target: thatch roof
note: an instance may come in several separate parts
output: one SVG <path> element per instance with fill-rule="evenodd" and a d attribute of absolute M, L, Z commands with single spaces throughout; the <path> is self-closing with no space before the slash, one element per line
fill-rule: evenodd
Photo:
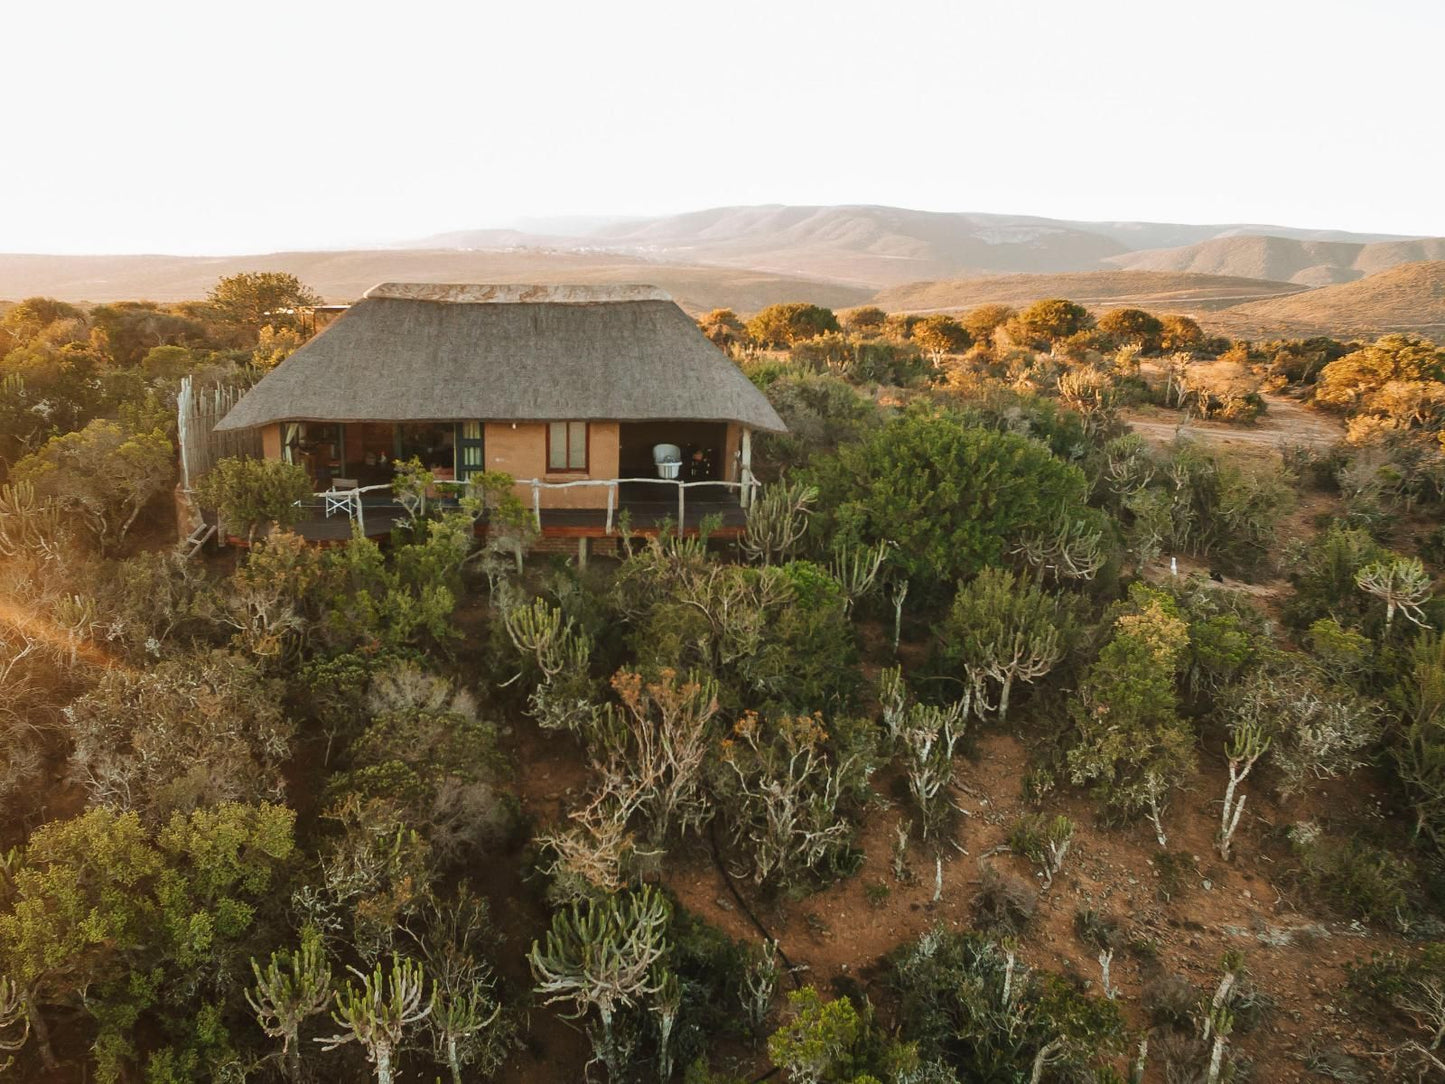
<path fill-rule="evenodd" d="M 763 395 L 664 292 L 648 286 L 525 286 L 398 284 L 377 286 L 250 390 L 218 425 L 218 429 L 250 428 L 280 421 L 651 420 L 734 421 L 764 431 L 783 432 L 786 427 Z"/>

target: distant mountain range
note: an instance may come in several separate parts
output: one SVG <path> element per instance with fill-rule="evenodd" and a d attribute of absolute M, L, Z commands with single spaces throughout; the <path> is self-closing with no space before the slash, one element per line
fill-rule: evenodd
<path fill-rule="evenodd" d="M 1344 321 L 1341 330 L 1436 326 L 1435 271 L 1409 272 L 1378 287 L 1363 288 L 1382 272 L 1401 267 L 1445 267 L 1445 238 L 1405 237 L 1264 225 L 1077 221 L 1028 216 L 917 211 L 883 206 L 769 206 L 719 208 L 662 217 L 626 219 L 571 218 L 520 223 L 516 229 L 463 230 L 372 249 L 233 257 L 0 255 L 0 299 L 47 294 L 72 301 L 177 300 L 201 298 L 219 277 L 242 270 L 273 269 L 293 272 L 333 302 L 350 301 L 378 281 L 405 279 L 420 281 L 650 282 L 668 290 L 691 312 L 724 306 L 746 313 L 780 300 L 803 300 L 838 308 L 871 301 L 899 310 L 950 310 L 988 301 L 1023 303 L 1044 296 L 1069 296 L 1096 306 L 1127 305 L 1192 313 L 1219 327 L 1322 327 L 1326 319 Z M 1341 284 L 1361 284 L 1362 290 L 1331 293 Z"/>
<path fill-rule="evenodd" d="M 1445 238 L 1403 239 L 1373 242 L 1308 240 L 1270 236 L 1226 236 L 1183 247 L 1140 251 L 1109 257 L 1106 262 L 1125 269 L 1182 272 L 1249 277 L 1318 286 L 1347 282 L 1405 263 L 1445 259 Z"/>
<path fill-rule="evenodd" d="M 1027 216 L 918 211 L 878 206 L 776 206 L 719 208 L 664 217 L 607 223 L 570 233 L 528 233 L 515 230 L 481 230 L 446 233 L 397 246 L 403 248 L 558 248 L 711 265 L 737 266 L 878 288 L 931 279 L 1018 272 L 1049 273 L 1100 269 L 1140 252 L 1183 248 L 1209 243 L 1226 247 L 1267 236 L 1283 243 L 1364 245 L 1415 240 L 1386 235 L 1247 224 L 1196 225 L 1140 222 L 1086 222 Z M 1185 267 L 1149 267 L 1156 270 L 1197 270 Z M 1250 275 L 1277 279 L 1291 276 Z"/>

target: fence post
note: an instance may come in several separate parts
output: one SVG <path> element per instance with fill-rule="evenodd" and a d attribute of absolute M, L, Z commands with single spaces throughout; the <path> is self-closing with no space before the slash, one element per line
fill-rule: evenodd
<path fill-rule="evenodd" d="M 678 536 L 682 537 L 684 531 L 685 521 L 685 487 L 686 483 L 678 480 Z"/>
<path fill-rule="evenodd" d="M 752 497 L 751 492 L 752 471 L 751 462 L 751 428 L 743 427 L 741 435 L 741 463 L 740 480 L 742 484 L 741 503 L 745 509 L 750 507 Z"/>
<path fill-rule="evenodd" d="M 356 522 L 360 530 L 361 535 L 365 537 L 366 531 L 364 517 L 364 507 L 360 488 L 358 487 L 353 493 L 353 499 L 355 503 L 356 517 Z"/>
<path fill-rule="evenodd" d="M 542 523 L 540 499 L 540 488 L 536 479 L 532 479 L 532 486 L 533 506 L 536 525 L 539 532 L 542 530 Z"/>
<path fill-rule="evenodd" d="M 615 479 L 608 487 L 608 497 L 606 521 L 606 533 L 610 536 L 613 532 L 614 510 L 618 493 L 617 486 L 618 484 Z"/>

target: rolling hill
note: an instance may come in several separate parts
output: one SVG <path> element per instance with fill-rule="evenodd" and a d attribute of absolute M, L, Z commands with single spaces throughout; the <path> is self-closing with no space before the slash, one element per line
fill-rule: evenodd
<path fill-rule="evenodd" d="M 995 300 L 1015 304 L 1050 296 L 1068 296 L 1094 307 L 1125 305 L 1195 314 L 1223 331 L 1341 328 L 1343 333 L 1397 327 L 1434 328 L 1440 317 L 1429 271 L 1373 284 L 1374 273 L 1445 260 L 1445 238 L 1408 238 L 1262 225 L 1076 221 L 1031 216 L 920 211 L 873 205 L 821 206 L 725 207 L 651 218 L 538 220 L 515 229 L 460 230 L 417 241 L 366 249 L 217 257 L 0 255 L 0 299 L 46 294 L 71 301 L 200 299 L 220 277 L 247 269 L 291 271 L 330 301 L 351 301 L 379 281 L 648 282 L 664 288 L 692 313 L 725 306 L 747 314 L 777 301 L 804 301 L 845 309 L 872 300 L 894 310 L 956 310 Z M 1331 293 L 1337 283 L 1373 283 L 1357 292 Z"/>
<path fill-rule="evenodd" d="M 1230 335 L 1247 337 L 1326 334 L 1345 335 L 1372 335 L 1394 331 L 1414 332 L 1445 341 L 1445 261 L 1406 263 L 1352 282 L 1318 288 L 1287 296 L 1244 303 L 1210 314 L 1206 322 L 1211 328 Z"/>
<path fill-rule="evenodd" d="M 100 302 L 130 299 L 176 301 L 203 298 L 219 277 L 242 271 L 262 269 L 292 272 L 332 302 L 351 302 L 378 282 L 400 280 L 427 282 L 535 282 L 539 283 L 648 282 L 669 291 L 685 309 L 695 313 L 726 306 L 746 313 L 776 302 L 801 300 L 837 308 L 860 304 L 872 295 L 872 289 L 742 268 L 692 266 L 633 257 L 527 249 L 492 251 L 444 250 L 367 250 L 332 252 L 297 252 L 238 257 L 0 255 L 0 296 L 13 299 L 42 294 L 72 301 Z"/>
<path fill-rule="evenodd" d="M 1383 235 L 1234 224 L 1199 225 L 1137 222 L 1087 222 L 1030 216 L 921 211 L 870 205 L 824 206 L 767 205 L 717 208 L 663 217 L 618 221 L 568 233 L 546 235 L 493 230 L 457 231 L 420 240 L 416 247 L 492 248 L 506 244 L 667 260 L 691 264 L 718 264 L 883 288 L 917 281 L 1005 273 L 1049 273 L 1096 270 L 1141 249 L 1162 250 L 1245 234 L 1275 236 L 1305 243 L 1368 243 L 1402 240 Z"/>
<path fill-rule="evenodd" d="M 1064 297 L 1092 307 L 1139 307 L 1151 310 L 1189 313 L 1223 308 L 1246 301 L 1297 293 L 1308 288 L 1292 284 L 1249 278 L 1151 271 L 1091 271 L 1048 275 L 1024 274 L 917 283 L 880 291 L 873 302 L 890 311 L 926 312 L 963 310 L 987 303 L 1023 305 L 1045 298 Z"/>
<path fill-rule="evenodd" d="M 1409 262 L 1445 259 L 1445 238 L 1399 239 L 1372 242 L 1304 239 L 1273 236 L 1233 235 L 1175 248 L 1138 251 L 1107 257 L 1105 263 L 1124 269 L 1181 272 L 1254 278 L 1317 286 L 1347 282 Z"/>

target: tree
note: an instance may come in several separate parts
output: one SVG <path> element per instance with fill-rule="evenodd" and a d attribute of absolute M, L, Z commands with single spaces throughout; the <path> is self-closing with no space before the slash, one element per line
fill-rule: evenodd
<path fill-rule="evenodd" d="M 786 716 L 765 720 L 749 711 L 740 718 L 722 749 L 723 779 L 716 785 L 729 810 L 724 822 L 731 826 L 734 844 L 749 866 L 755 883 L 775 888 L 788 887 L 808 877 L 836 874 L 852 846 L 854 827 L 847 817 L 846 803 L 866 792 L 866 782 L 872 770 L 872 749 L 857 727 L 840 718 L 826 729 L 821 716 Z"/>
<path fill-rule="evenodd" d="M 1093 327 L 1093 318 L 1085 307 L 1064 299 L 1048 299 L 1036 302 L 1018 314 L 1017 321 L 1029 338 L 1054 344 Z"/>
<path fill-rule="evenodd" d="M 924 317 L 912 327 L 911 340 L 927 353 L 936 364 L 944 355 L 959 354 L 968 349 L 973 340 L 968 331 L 954 319 L 944 314 L 935 314 Z"/>
<path fill-rule="evenodd" d="M 75 306 L 49 297 L 32 297 L 23 300 L 9 309 L 0 319 L 0 356 L 13 349 L 31 344 L 53 325 L 60 322 L 84 320 L 84 312 Z"/>
<path fill-rule="evenodd" d="M 661 892 L 647 884 L 638 890 L 577 902 L 554 914 L 544 944 L 534 941 L 528 956 L 537 993 L 543 997 L 543 1004 L 571 1003 L 566 1019 L 583 1019 L 595 1011 L 598 1019 L 596 1030 L 589 1026 L 596 1056 L 606 1064 L 612 1079 L 619 1079 L 624 1057 L 614 1025 L 620 1012 L 648 1001 L 662 990 L 665 978 L 663 964 L 669 949 L 668 931 L 673 909 Z"/>
<path fill-rule="evenodd" d="M 284 326 L 278 327 L 269 323 L 260 328 L 257 343 L 252 353 L 251 362 L 256 369 L 266 371 L 273 369 L 304 344 L 304 334 L 296 329 Z"/>
<path fill-rule="evenodd" d="M 321 296 L 302 283 L 295 275 L 285 272 L 259 271 L 239 273 L 221 278 L 209 293 L 207 299 L 210 310 L 218 322 L 234 330 L 241 339 L 240 346 L 255 343 L 264 325 L 279 329 L 299 330 L 303 328 L 304 312 L 324 303 Z"/>
<path fill-rule="evenodd" d="M 789 371 L 775 379 L 763 390 L 787 426 L 786 434 L 756 434 L 754 446 L 754 464 L 759 475 L 767 480 L 775 480 L 784 468 L 801 468 L 815 455 L 831 453 L 841 444 L 855 440 L 865 432 L 881 423 L 881 413 L 877 404 L 840 376 L 829 373 L 793 372 Z"/>
<path fill-rule="evenodd" d="M 1156 352 L 1161 349 L 1165 330 L 1163 322 L 1152 314 L 1136 308 L 1110 309 L 1099 318 L 1097 326 L 1099 331 L 1107 335 L 1119 345 L 1134 345 L 1146 352 Z"/>
<path fill-rule="evenodd" d="M 995 330 L 1007 323 L 1017 314 L 1015 308 L 1002 304 L 987 304 L 972 309 L 963 316 L 960 322 L 975 343 L 991 344 Z"/>
<path fill-rule="evenodd" d="M 292 725 L 281 712 L 281 689 L 238 657 L 219 652 L 161 662 L 144 670 L 109 669 L 92 691 L 72 703 L 67 713 L 69 735 L 74 744 L 74 768 L 93 802 L 124 810 L 134 810 L 151 823 L 160 823 L 173 812 L 230 801 L 278 797 L 285 789 L 281 768 L 289 754 Z"/>
<path fill-rule="evenodd" d="M 1316 402 L 1354 414 L 1379 416 L 1393 425 L 1403 428 L 1425 424 L 1436 417 L 1445 401 L 1438 386 L 1445 377 L 1445 349 L 1425 339 L 1402 334 L 1392 334 L 1329 363 L 1321 370 L 1315 389 Z"/>
<path fill-rule="evenodd" d="M 1159 349 L 1164 353 L 1187 352 L 1192 350 L 1204 343 L 1204 334 L 1198 323 L 1188 316 L 1170 314 L 1160 318 L 1161 329 Z"/>
<path fill-rule="evenodd" d="M 472 694 L 410 663 L 398 663 L 375 675 L 365 703 L 370 722 L 347 749 L 347 769 L 334 775 L 327 790 L 334 800 L 354 795 L 364 801 L 384 803 L 395 810 L 400 820 L 418 830 L 441 859 L 454 859 L 476 851 L 486 841 L 501 835 L 509 818 L 507 801 L 498 788 L 503 769 L 494 725 L 481 719 Z"/>
<path fill-rule="evenodd" d="M 844 328 L 852 333 L 880 333 L 887 321 L 887 313 L 882 309 L 875 306 L 865 306 L 845 311 L 841 317 Z"/>
<path fill-rule="evenodd" d="M 1114 424 L 1114 406 L 1118 390 L 1110 374 L 1095 366 L 1082 364 L 1071 367 L 1058 376 L 1058 397 L 1064 405 L 1078 413 L 1082 421 L 1085 435 L 1092 438 L 1099 433 L 1107 430 Z"/>
<path fill-rule="evenodd" d="M 1383 601 L 1386 605 L 1385 630 L 1387 636 L 1396 611 L 1418 627 L 1430 628 L 1421 607 L 1430 601 L 1432 594 L 1432 580 L 1418 557 L 1406 558 L 1393 556 L 1364 566 L 1355 575 L 1355 582 L 1360 590 Z"/>
<path fill-rule="evenodd" d="M 0 1073 L 6 1071 L 13 1063 L 13 1054 L 22 1049 L 29 1037 L 30 1025 L 23 998 L 16 984 L 5 976 L 0 976 L 0 1054 L 6 1055 L 6 1060 L 0 1063 Z"/>
<path fill-rule="evenodd" d="M 748 509 L 746 531 L 739 544 L 748 556 L 766 565 L 785 562 L 792 557 L 807 531 L 811 509 L 818 496 L 817 488 L 803 483 L 780 481 L 766 487 Z"/>
<path fill-rule="evenodd" d="M 749 337 L 765 347 L 784 348 L 828 332 L 836 332 L 840 330 L 836 316 L 830 309 L 806 303 L 783 303 L 765 307 L 746 324 Z"/>
<path fill-rule="evenodd" d="M 841 446 L 835 458 L 815 459 L 804 477 L 819 488 L 819 501 L 811 522 L 814 537 L 869 548 L 887 540 L 898 544 L 889 551 L 888 562 L 915 582 L 933 586 L 972 575 L 985 565 L 1002 563 L 1015 539 L 1051 529 L 1060 515 L 1071 515 L 1086 503 L 1087 484 L 1081 470 L 1054 457 L 1044 445 L 1022 436 L 974 426 L 955 414 L 910 412 L 867 434 L 862 441 Z"/>
<path fill-rule="evenodd" d="M 864 1025 L 852 1003 L 845 997 L 824 1001 L 813 986 L 790 992 L 788 1000 L 791 1019 L 768 1038 L 768 1052 L 773 1063 L 787 1071 L 789 1080 L 801 1084 L 819 1084 L 826 1080 L 854 1080 L 849 1063 L 852 1049 L 864 1033 Z"/>
<path fill-rule="evenodd" d="M 58 498 L 82 513 L 102 546 L 121 541 L 145 505 L 163 490 L 174 476 L 174 447 L 162 431 L 132 432 L 113 421 L 95 420 L 81 430 L 53 438 L 38 451 L 17 462 L 11 474 L 14 482 L 33 484 L 36 494 Z"/>
<path fill-rule="evenodd" d="M 892 745 L 903 751 L 909 788 L 921 815 L 923 839 L 939 828 L 947 815 L 954 769 L 953 758 L 956 746 L 963 737 L 973 697 L 967 691 L 962 699 L 947 707 L 920 704 L 912 700 L 903 680 L 901 666 L 884 671 L 880 678 L 879 697 L 884 725 Z"/>
<path fill-rule="evenodd" d="M 1161 821 L 1171 790 L 1193 766 L 1193 734 L 1179 716 L 1175 682 L 1188 642 L 1188 629 L 1172 599 L 1161 592 L 1136 584 L 1131 588 L 1128 610 L 1114 620 L 1112 635 L 1084 676 L 1070 712 L 1078 732 L 1078 740 L 1066 757 L 1075 784 L 1092 783 L 1095 793 L 1109 806 L 1122 814 L 1148 814 L 1161 847 L 1167 844 Z"/>
<path fill-rule="evenodd" d="M 174 815 L 154 834 L 147 832 L 137 815 L 100 808 L 37 828 L 20 856 L 0 876 L 0 970 L 13 979 L 21 991 L 42 1061 L 54 1066 L 46 1018 L 49 1008 L 82 1001 L 100 1026 L 95 1047 L 101 1079 L 129 1076 L 125 1064 L 134 1054 L 133 1035 L 138 1028 L 151 1028 L 142 1015 L 172 1031 L 197 1014 L 196 1005 L 228 975 L 245 965 L 241 948 L 253 934 L 258 905 L 276 891 L 276 875 L 293 853 L 294 812 L 281 806 L 225 804 L 210 810 Z"/>
<path fill-rule="evenodd" d="M 742 344 L 747 340 L 747 330 L 743 322 L 732 309 L 723 308 L 710 311 L 697 320 L 698 327 L 708 339 L 721 349 Z"/>
<path fill-rule="evenodd" d="M 434 1057 L 449 1068 L 453 1084 L 462 1084 L 465 1068 L 476 1065 L 476 1071 L 488 1077 L 499 1068 L 508 1048 L 515 1040 L 514 1027 L 502 1012 L 502 1006 L 496 995 L 496 980 L 490 965 L 482 958 L 482 942 L 493 933 L 487 903 L 462 886 L 450 901 L 428 903 L 421 933 L 414 935 L 427 973 L 433 982 L 434 1008 L 426 1023 L 432 1036 Z"/>
<path fill-rule="evenodd" d="M 1006 719 L 1011 690 L 1016 680 L 1030 683 L 1047 674 L 1063 657 L 1060 611 L 1057 601 L 1036 584 L 1019 579 L 1010 571 L 985 567 L 973 580 L 960 587 L 941 632 L 944 656 L 963 669 L 977 712 L 996 710 L 1000 721 Z M 988 691 L 991 684 L 995 690 L 996 701 L 991 704 Z"/>
<path fill-rule="evenodd" d="M 395 1078 L 394 1058 L 411 1026 L 426 1019 L 434 1009 L 434 995 L 425 997 L 425 973 L 417 962 L 392 955 L 390 968 L 385 973 L 379 962 L 369 974 L 348 968 L 363 983 L 359 989 L 349 980 L 337 993 L 332 1018 L 343 1030 L 327 1038 L 317 1040 L 328 1051 L 351 1042 L 357 1042 L 366 1050 L 368 1059 L 374 1067 L 377 1084 L 392 1084 Z"/>
<path fill-rule="evenodd" d="M 1269 722 L 1254 713 L 1231 719 L 1228 742 L 1225 750 L 1229 776 L 1222 804 L 1221 825 L 1217 838 L 1217 845 L 1222 858 L 1227 862 L 1231 856 L 1232 841 L 1242 815 L 1247 797 L 1237 789 L 1248 776 L 1259 759 L 1268 751 L 1274 736 Z"/>
<path fill-rule="evenodd" d="M 226 529 L 244 532 L 248 541 L 254 539 L 257 530 L 270 523 L 286 529 L 298 522 L 303 513 L 299 503 L 312 497 L 312 484 L 303 466 L 278 460 L 248 458 L 229 458 L 221 460 L 196 483 L 193 494 L 202 507 L 217 511 Z"/>
<path fill-rule="evenodd" d="M 92 325 L 103 338 L 107 352 L 118 365 L 132 367 L 138 365 L 153 350 L 167 348 L 178 349 L 204 346 L 206 341 L 204 328 L 198 321 L 180 314 L 166 311 L 154 302 L 120 302 L 95 307 L 90 314 Z"/>
<path fill-rule="evenodd" d="M 1388 694 L 1392 705 L 1403 717 L 1404 724 L 1389 748 L 1396 770 L 1415 815 L 1415 835 L 1425 837 L 1438 848 L 1445 842 L 1445 636 L 1428 630 L 1415 639 L 1406 652 L 1400 679 Z"/>
<path fill-rule="evenodd" d="M 294 1083 L 302 1080 L 300 1030 L 306 1020 L 324 1010 L 332 1001 L 331 967 L 326 958 L 319 934 L 313 927 L 304 931 L 297 952 L 273 952 L 264 971 L 254 957 L 250 960 L 255 984 L 245 991 L 245 997 L 263 1031 L 270 1037 L 283 1040 L 281 1052 L 288 1078 Z"/>

